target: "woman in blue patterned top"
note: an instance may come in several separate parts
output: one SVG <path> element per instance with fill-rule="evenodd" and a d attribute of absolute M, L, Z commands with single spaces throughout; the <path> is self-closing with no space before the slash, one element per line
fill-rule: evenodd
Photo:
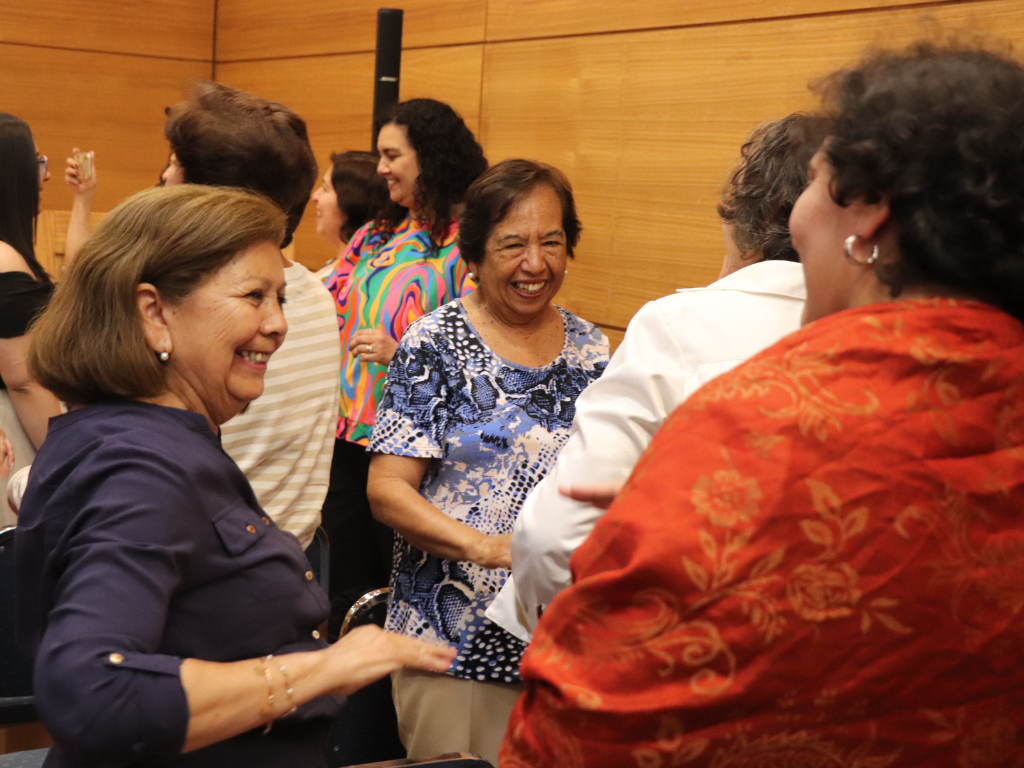
<path fill-rule="evenodd" d="M 411 758 L 456 750 L 477 753 L 494 762 L 510 711 L 521 689 L 517 668 L 525 644 L 487 619 L 483 613 L 509 574 L 511 530 L 526 495 L 549 469 L 569 434 L 578 394 L 604 371 L 608 358 L 608 341 L 595 326 L 552 304 L 581 231 L 569 182 L 556 168 L 529 161 L 512 159 L 494 166 L 469 187 L 460 221 L 459 248 L 480 288 L 417 320 L 408 328 L 391 363 L 369 448 L 373 453 L 368 491 L 375 516 L 398 532 L 387 624 L 389 629 L 455 647 L 458 653 L 447 674 L 400 674 L 392 677 L 400 731 Z"/>

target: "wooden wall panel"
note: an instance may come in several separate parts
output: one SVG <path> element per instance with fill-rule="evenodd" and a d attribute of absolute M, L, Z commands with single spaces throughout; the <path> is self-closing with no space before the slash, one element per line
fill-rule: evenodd
<path fill-rule="evenodd" d="M 3 86 L 3 109 L 23 119 L 31 126 L 38 150 L 50 158 L 51 179 L 43 191 L 43 208 L 69 210 L 73 196 L 63 181 L 64 160 L 74 146 L 95 151 L 99 185 L 94 209 L 108 211 L 125 197 L 156 182 L 168 156 L 167 143 L 163 136 L 164 108 L 182 99 L 182 85 L 190 79 L 209 76 L 209 62 L 179 61 L 0 44 L 0 70 Z"/>
<path fill-rule="evenodd" d="M 623 2 L 619 0 L 489 0 L 488 5 L 486 40 L 490 41 L 511 40 L 687 26 L 842 12 L 846 11 L 928 4 L 933 4 L 934 0 L 779 0 L 769 3 L 759 0 L 645 0 L 641 2 Z"/>
<path fill-rule="evenodd" d="M 328 166 L 331 152 L 370 148 L 374 66 L 373 55 L 366 53 L 269 61 L 218 64 L 217 73 L 220 81 L 287 105 L 306 120 L 314 150 L 322 173 Z M 403 74 L 400 98 L 433 97 L 449 103 L 460 113 L 473 131 L 478 133 L 483 53 L 481 45 L 408 50 L 403 53 Z M 296 233 L 296 259 L 312 268 L 318 268 L 335 254 L 316 233 L 311 209 Z"/>
<path fill-rule="evenodd" d="M 0 42 L 65 48 L 213 61 L 214 0 L 54 0 L 0 0 Z"/>
<path fill-rule="evenodd" d="M 376 14 L 381 4 L 375 0 L 292 0 L 288 3 L 277 0 L 219 0 L 218 8 L 216 61 L 220 62 L 311 55 L 374 51 L 376 40 Z M 483 42 L 487 0 L 404 0 L 398 5 L 405 10 L 403 25 L 403 47 L 409 48 Z"/>
<path fill-rule="evenodd" d="M 559 301 L 593 322 L 623 328 L 642 303 L 681 287 L 707 284 L 718 275 L 723 248 L 715 207 L 722 184 L 744 138 L 759 122 L 815 106 L 806 83 L 856 58 L 867 44 L 899 44 L 935 31 L 919 10 L 896 10 L 530 42 L 490 43 L 485 47 L 481 134 L 492 161 L 515 156 L 533 157 L 560 166 L 575 184 L 584 231 L 575 265 L 571 266 Z M 965 26 L 1012 39 L 1024 33 L 1024 17 L 1010 0 L 932 7 L 926 14 L 947 27 Z"/>

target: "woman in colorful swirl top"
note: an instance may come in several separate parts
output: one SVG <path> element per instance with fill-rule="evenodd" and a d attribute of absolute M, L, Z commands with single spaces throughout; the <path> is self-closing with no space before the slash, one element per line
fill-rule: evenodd
<path fill-rule="evenodd" d="M 808 186 L 792 209 L 790 231 L 807 277 L 803 328 L 705 386 L 677 409 L 654 438 L 623 490 L 571 560 L 574 583 L 546 609 L 521 667 L 527 688 L 510 721 L 500 763 L 503 768 L 662 766 L 930 767 L 1024 765 L 1024 669 L 1019 660 L 1024 637 L 1024 245 L 1024 66 L 999 54 L 919 44 L 903 52 L 880 52 L 824 81 L 825 108 L 835 116 L 834 130 L 810 163 Z"/>
<path fill-rule="evenodd" d="M 456 244 L 458 207 L 469 185 L 488 167 L 483 151 L 462 119 L 447 104 L 429 99 L 415 99 L 398 104 L 379 132 L 379 174 L 386 179 L 391 202 L 379 217 L 357 231 L 325 282 L 335 299 L 342 345 L 340 411 L 330 484 L 322 519 L 332 541 L 331 584 L 336 597 L 334 614 L 339 614 L 366 590 L 386 585 L 390 571 L 392 536 L 389 529 L 373 522 L 366 494 L 369 457 L 365 450 L 373 428 L 377 403 L 382 391 L 388 365 L 407 326 L 417 318 L 466 293 L 473 287 Z"/>
<path fill-rule="evenodd" d="M 524 643 L 484 617 L 484 612 L 509 574 L 511 530 L 526 495 L 548 470 L 568 436 L 579 393 L 602 373 L 608 361 L 608 341 L 595 326 L 552 304 L 581 231 L 569 183 L 556 168 L 524 160 L 509 160 L 495 166 L 472 185 L 467 194 L 459 238 L 462 255 L 480 287 L 467 297 L 453 301 L 412 324 L 392 360 L 371 443 L 370 496 L 375 516 L 398 532 L 387 624 L 391 630 L 449 645 L 459 652 L 447 674 L 397 675 L 392 678 L 400 733 L 411 757 L 458 751 L 478 753 L 494 762 L 510 710 L 521 689 L 517 670 Z"/>

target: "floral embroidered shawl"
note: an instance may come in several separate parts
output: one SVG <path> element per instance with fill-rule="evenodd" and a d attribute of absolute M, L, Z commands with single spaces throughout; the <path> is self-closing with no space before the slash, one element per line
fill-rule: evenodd
<path fill-rule="evenodd" d="M 502 768 L 557 766 L 852 768 L 1024 765 L 1024 330 L 1020 323 L 987 304 L 942 300 L 872 304 L 815 321 L 699 391 L 671 416 L 641 459 L 623 492 L 572 560 L 575 583 L 549 606 L 521 666 L 528 688 L 512 715 L 501 755 Z"/>

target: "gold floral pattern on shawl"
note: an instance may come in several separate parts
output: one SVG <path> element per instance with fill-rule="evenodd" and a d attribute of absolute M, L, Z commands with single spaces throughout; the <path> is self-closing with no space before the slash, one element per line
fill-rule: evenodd
<path fill-rule="evenodd" d="M 929 741 L 934 744 L 950 744 L 957 741 L 957 765 L 961 768 L 993 768 L 1004 766 L 1014 766 L 1018 768 L 1024 763 L 1024 750 L 1018 742 L 1018 730 L 1013 721 L 1004 714 L 997 714 L 983 718 L 971 724 L 966 723 L 967 713 L 964 708 L 958 708 L 954 715 L 934 710 L 922 710 L 921 714 L 938 729 L 929 735 Z"/>
<path fill-rule="evenodd" d="M 751 740 L 741 733 L 729 747 L 718 750 L 710 762 L 709 768 L 887 768 L 895 763 L 901 753 L 899 749 L 879 754 L 880 750 L 869 740 L 846 752 L 837 744 L 803 730 L 793 733 L 765 734 Z"/>
<path fill-rule="evenodd" d="M 683 621 L 676 595 L 666 589 L 650 588 L 638 592 L 631 601 L 633 607 L 639 609 L 626 616 L 616 612 L 613 642 L 609 641 L 607 630 L 608 616 L 607 606 L 592 604 L 579 610 L 567 630 L 572 636 L 573 655 L 582 654 L 594 663 L 634 661 L 652 657 L 658 662 L 657 674 L 664 678 L 679 674 L 679 665 L 696 670 L 689 677 L 689 686 L 692 692 L 703 696 L 720 694 L 730 685 L 736 670 L 736 659 L 713 623 L 705 620 Z M 560 645 L 547 643 L 532 649 L 534 654 L 544 654 L 546 662 L 557 664 L 568 659 L 560 659 Z M 574 699 L 579 692 L 576 685 L 562 686 L 563 695 Z"/>
<path fill-rule="evenodd" d="M 756 358 L 726 375 L 714 380 L 697 392 L 690 400 L 697 409 L 723 400 L 759 398 L 766 399 L 771 392 L 777 391 L 788 397 L 788 404 L 775 408 L 764 405 L 760 410 L 763 415 L 770 418 L 795 421 L 802 435 L 812 435 L 822 442 L 827 441 L 830 431 L 839 432 L 842 428 L 841 416 L 864 416 L 878 411 L 879 398 L 867 388 L 863 392 L 864 402 L 858 404 L 844 401 L 827 389 L 825 383 L 841 374 L 841 366 L 832 363 L 832 352 L 808 352 L 806 343 L 785 352 L 782 356 Z"/>
<path fill-rule="evenodd" d="M 976 595 L 999 610 L 1017 612 L 1024 609 L 1024 533 L 1004 530 L 1000 535 L 988 535 L 992 527 L 990 514 L 964 494 L 947 488 L 945 494 L 926 505 L 911 505 L 900 511 L 893 526 L 904 538 L 912 539 L 911 526 L 914 521 L 925 524 L 936 535 L 942 559 L 934 563 L 937 581 L 952 585 L 951 601 L 953 614 L 960 618 L 964 604 L 976 611 L 979 607 L 977 599 L 968 599 L 968 595 Z"/>
<path fill-rule="evenodd" d="M 858 587 L 858 573 L 845 562 L 835 566 L 818 563 L 804 563 L 794 569 L 788 584 L 787 594 L 795 612 L 803 619 L 816 622 L 848 617 L 852 615 L 862 593 Z"/>
<path fill-rule="evenodd" d="M 703 754 L 711 741 L 706 738 L 691 738 L 689 733 L 680 720 L 670 716 L 661 716 L 653 744 L 633 749 L 632 755 L 636 768 L 673 768 L 691 763 Z"/>
<path fill-rule="evenodd" d="M 758 513 L 758 502 L 763 498 L 757 482 L 754 478 L 744 477 L 734 469 L 723 469 L 715 472 L 710 476 L 701 476 L 694 484 L 691 495 L 691 502 L 698 513 L 708 519 L 713 525 L 730 528 L 749 521 Z"/>

